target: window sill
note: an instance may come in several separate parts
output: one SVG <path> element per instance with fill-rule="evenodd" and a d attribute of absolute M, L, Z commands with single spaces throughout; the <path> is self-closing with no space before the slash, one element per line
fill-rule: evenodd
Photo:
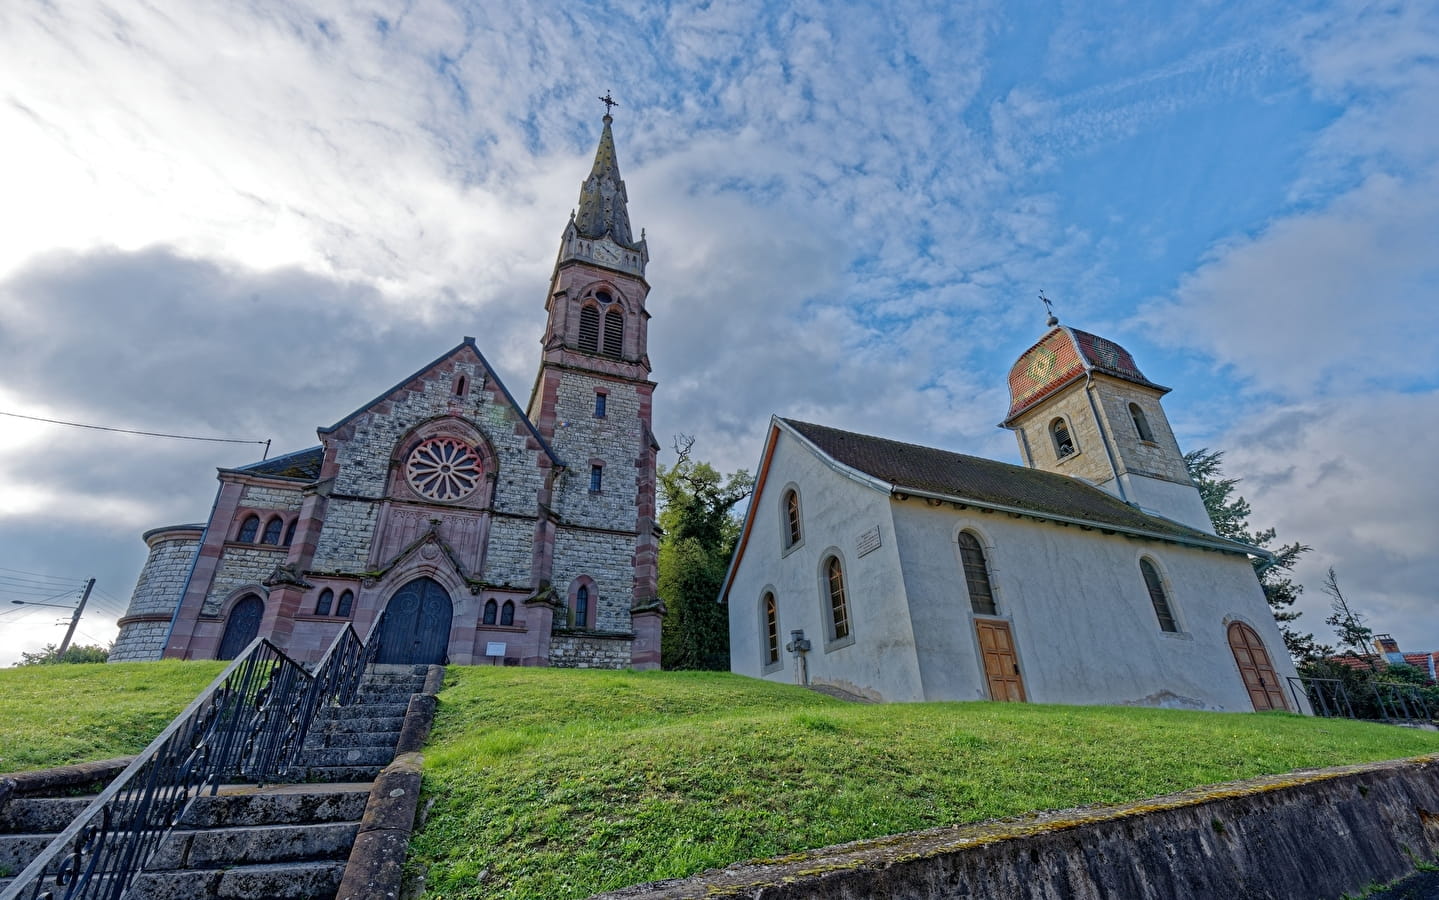
<path fill-rule="evenodd" d="M 484 624 L 482 623 L 476 626 L 476 630 L 495 631 L 502 632 L 523 633 L 527 631 L 526 626 L 493 624 Z"/>
<path fill-rule="evenodd" d="M 782 549 L 781 558 L 785 558 L 793 552 L 804 546 L 804 540 L 802 537 L 800 540 Z"/>
<path fill-rule="evenodd" d="M 1167 631 L 1161 630 L 1160 635 L 1167 639 L 1174 640 L 1193 641 L 1193 635 L 1185 631 Z"/>
<path fill-rule="evenodd" d="M 827 640 L 824 646 L 824 652 L 827 653 L 848 647 L 855 643 L 855 637 L 852 631 L 851 633 L 842 638 L 831 640 Z"/>
<path fill-rule="evenodd" d="M 783 670 L 784 666 L 783 660 L 775 663 L 767 663 L 762 665 L 761 671 L 761 675 L 766 675 L 775 673 Z"/>
<path fill-rule="evenodd" d="M 1056 458 L 1056 464 L 1065 464 L 1083 455 L 1083 451 L 1075 450 L 1075 451 L 1065 456 Z"/>

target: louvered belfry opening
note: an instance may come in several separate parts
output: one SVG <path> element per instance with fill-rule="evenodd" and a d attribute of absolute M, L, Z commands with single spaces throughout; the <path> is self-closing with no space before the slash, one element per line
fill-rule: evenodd
<path fill-rule="evenodd" d="M 580 319 L 579 346 L 581 350 L 589 352 L 599 352 L 599 310 L 592 306 L 586 306 L 581 309 Z"/>
<path fill-rule="evenodd" d="M 605 355 L 614 358 L 621 358 L 623 350 L 624 325 L 622 312 L 617 306 L 607 311 L 605 315 Z"/>

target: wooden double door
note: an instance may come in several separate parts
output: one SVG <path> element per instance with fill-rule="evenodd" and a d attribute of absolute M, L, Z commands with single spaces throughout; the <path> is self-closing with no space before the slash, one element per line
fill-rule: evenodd
<path fill-rule="evenodd" d="M 405 584 L 392 596 L 383 613 L 377 632 L 380 644 L 375 662 L 397 664 L 441 664 L 447 662 L 447 652 L 453 617 L 453 605 L 447 590 L 433 579 L 422 577 Z"/>
<path fill-rule="evenodd" d="M 1010 625 L 1007 621 L 983 619 L 976 619 L 975 623 L 989 695 L 993 701 L 1025 702 L 1026 696 Z"/>
<path fill-rule="evenodd" d="M 1228 628 L 1228 641 L 1255 711 L 1288 709 L 1282 685 L 1268 653 L 1257 633 L 1243 622 L 1232 622 Z"/>

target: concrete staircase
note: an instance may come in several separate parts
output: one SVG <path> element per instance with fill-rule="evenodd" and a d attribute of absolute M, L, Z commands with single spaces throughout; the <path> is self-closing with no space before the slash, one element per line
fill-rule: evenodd
<path fill-rule="evenodd" d="M 224 785 L 215 796 L 195 797 L 179 824 L 164 838 L 154 858 L 125 895 L 125 900 L 198 900 L 205 897 L 238 900 L 332 900 L 340 882 L 376 775 L 393 758 L 410 696 L 424 687 L 425 667 L 378 667 L 368 673 L 354 705 L 323 710 L 310 728 L 301 759 L 304 767 L 290 784 Z M 0 889 L 48 844 L 91 801 L 89 797 L 69 798 L 15 798 L 0 813 Z"/>

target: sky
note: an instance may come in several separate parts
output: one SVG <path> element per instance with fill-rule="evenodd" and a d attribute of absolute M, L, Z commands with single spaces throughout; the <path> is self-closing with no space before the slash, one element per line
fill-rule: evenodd
<path fill-rule="evenodd" d="M 619 101 L 613 124 L 633 225 L 647 230 L 656 435 L 695 435 L 697 454 L 727 471 L 754 467 L 771 413 L 1018 463 L 1013 436 L 1001 429 L 1009 364 L 1044 332 L 1043 290 L 1065 323 L 1120 341 L 1150 379 L 1175 388 L 1164 403 L 1183 449 L 1216 448 L 1253 509 L 1251 523 L 1312 547 L 1300 567 L 1302 628 L 1331 639 L 1322 576 L 1333 565 L 1352 604 L 1407 649 L 1439 649 L 1439 488 L 1429 472 L 1439 439 L 1439 343 L 1431 309 L 1439 279 L 1439 15 L 1433 3 L 840 2 L 288 3 L 173 4 L 15 1 L 0 6 L 0 412 L 147 431 L 271 442 L 275 453 L 316 445 L 315 427 L 331 424 L 471 334 L 523 403 L 538 363 L 545 294 L 560 235 L 592 159 L 607 90 Z M 144 560 L 146 528 L 206 519 L 217 487 L 213 470 L 258 460 L 262 446 L 166 440 L 0 417 L 0 665 L 62 636 L 66 610 L 3 601 L 73 604 L 81 581 L 97 579 L 77 640 L 108 643 Z"/>

